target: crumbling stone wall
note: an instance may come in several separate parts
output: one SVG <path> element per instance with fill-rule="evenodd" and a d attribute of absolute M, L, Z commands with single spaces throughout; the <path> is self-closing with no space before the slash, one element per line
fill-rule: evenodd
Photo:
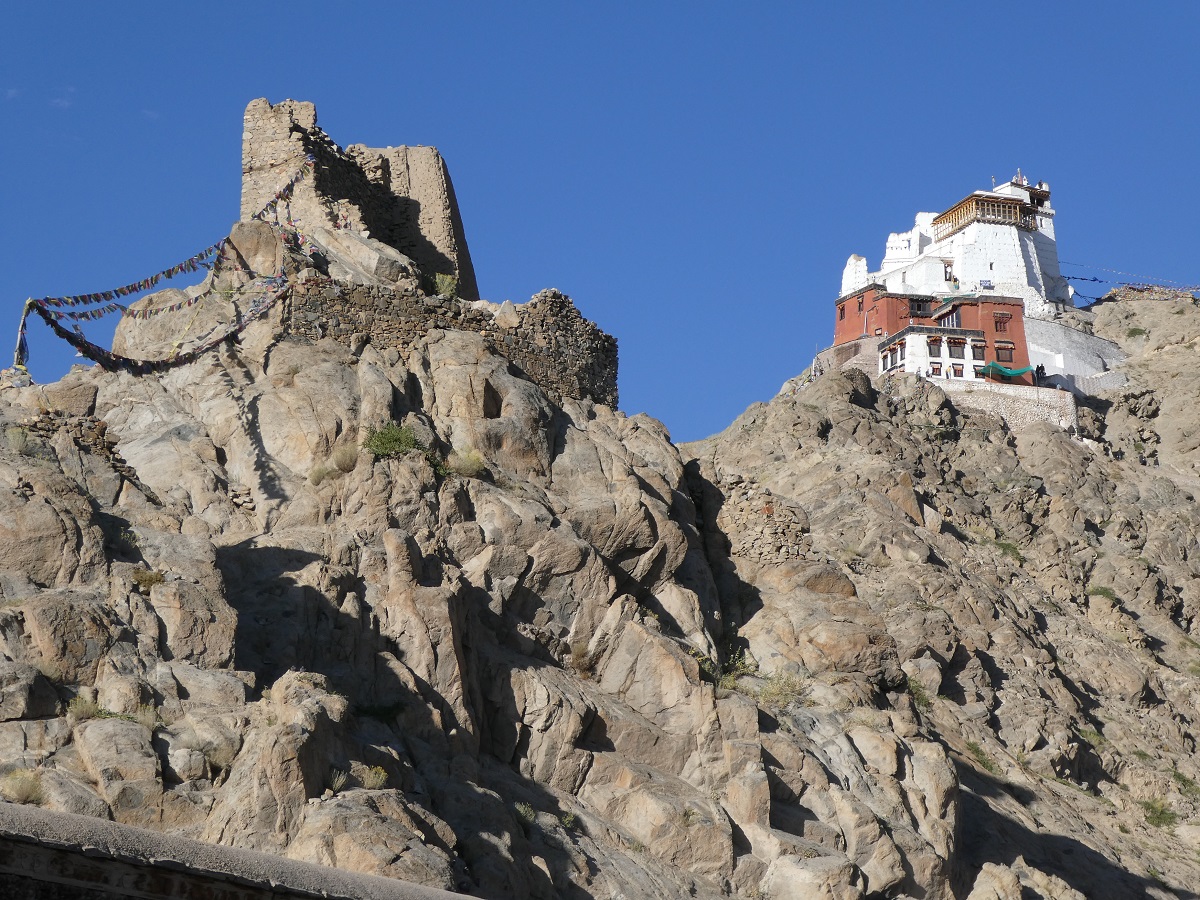
<path fill-rule="evenodd" d="M 352 286 L 321 279 L 301 280 L 292 291 L 284 315 L 285 326 L 293 337 L 311 342 L 328 337 L 350 347 L 368 338 L 377 348 L 403 350 L 432 329 L 456 329 L 481 333 L 498 353 L 506 357 L 558 402 L 565 397 L 583 398 L 615 408 L 617 401 L 617 341 L 584 318 L 568 297 L 554 290 L 540 292 L 529 303 L 513 307 L 508 315 L 494 315 L 492 310 L 454 297 L 430 297 L 379 286 Z"/>
<path fill-rule="evenodd" d="M 298 184 L 288 204 L 279 210 L 281 222 L 289 215 L 298 227 L 350 228 L 367 234 L 412 258 L 427 277 L 441 272 L 458 278 L 458 295 L 470 300 L 478 299 L 478 290 L 453 187 L 444 161 L 434 147 L 396 147 L 373 149 L 357 144 L 343 150 L 318 126 L 314 104 L 289 100 L 273 105 L 263 98 L 249 103 L 244 116 L 241 217 L 248 218 L 263 208 L 311 154 L 316 160 L 312 175 Z"/>

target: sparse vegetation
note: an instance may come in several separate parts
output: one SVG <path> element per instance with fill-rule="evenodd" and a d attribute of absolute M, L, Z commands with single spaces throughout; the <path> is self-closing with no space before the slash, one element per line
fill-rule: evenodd
<path fill-rule="evenodd" d="M 1118 597 L 1112 588 L 1104 586 L 1092 586 L 1087 589 L 1087 596 L 1101 596 L 1113 601 L 1118 601 Z"/>
<path fill-rule="evenodd" d="M 452 452 L 444 464 L 449 472 L 462 477 L 477 478 L 487 470 L 486 462 L 481 454 L 475 450 L 470 450 L 462 453 Z"/>
<path fill-rule="evenodd" d="M 361 779 L 362 786 L 368 790 L 380 790 L 386 788 L 389 780 L 389 776 L 385 769 L 379 766 L 373 766 L 364 773 Z"/>
<path fill-rule="evenodd" d="M 514 810 L 519 820 L 528 825 L 534 824 L 536 820 L 536 812 L 532 806 L 526 802 L 520 802 L 514 805 Z"/>
<path fill-rule="evenodd" d="M 559 818 L 560 824 L 566 829 L 570 831 L 575 831 L 579 823 L 576 814 L 568 811 L 562 814 Z"/>
<path fill-rule="evenodd" d="M 308 479 L 310 484 L 314 487 L 318 487 L 332 476 L 337 473 L 337 469 L 324 464 L 318 464 L 310 471 Z"/>
<path fill-rule="evenodd" d="M 15 770 L 0 778 L 0 794 L 11 803 L 40 805 L 44 801 L 45 796 L 40 772 L 29 770 Z"/>
<path fill-rule="evenodd" d="M 345 788 L 348 778 L 348 774 L 345 770 L 334 768 L 330 770 L 328 781 L 328 788 L 335 794 L 339 793 Z"/>
<path fill-rule="evenodd" d="M 1149 753 L 1141 749 L 1133 750 L 1133 756 L 1138 759 L 1144 762 L 1150 762 L 1154 760 L 1154 757 Z"/>
<path fill-rule="evenodd" d="M 771 711 L 779 712 L 794 704 L 803 703 L 808 693 L 807 679 L 789 673 L 777 672 L 768 677 L 762 687 L 758 690 L 756 698 L 760 705 Z"/>
<path fill-rule="evenodd" d="M 1164 799 L 1154 798 L 1141 802 L 1147 823 L 1153 826 L 1163 828 L 1172 828 L 1178 821 L 1179 816 Z"/>
<path fill-rule="evenodd" d="M 1025 559 L 1016 544 L 1006 541 L 996 540 L 991 542 L 1002 554 L 1011 558 L 1019 565 L 1024 564 Z"/>
<path fill-rule="evenodd" d="M 570 643 L 570 664 L 572 669 L 586 679 L 591 674 L 593 663 L 588 647 L 588 642 L 584 640 L 580 640 Z"/>
<path fill-rule="evenodd" d="M 695 809 L 691 807 L 686 807 L 681 814 L 681 822 L 684 827 L 690 827 L 700 821 L 702 817 L 700 813 Z"/>
<path fill-rule="evenodd" d="M 152 587 L 165 581 L 165 576 L 160 572 L 143 567 L 138 567 L 133 570 L 131 577 L 134 583 L 142 593 L 148 593 Z"/>
<path fill-rule="evenodd" d="M 438 273 L 434 275 L 434 289 L 437 296 L 457 296 L 458 279 L 453 274 Z"/>
<path fill-rule="evenodd" d="M 94 699 L 83 695 L 75 696 L 68 704 L 67 713 L 70 720 L 75 723 L 83 722 L 101 715 L 102 709 Z"/>
<path fill-rule="evenodd" d="M 966 745 L 971 755 L 980 766 L 988 772 L 992 774 L 998 774 L 999 768 L 995 762 L 977 742 L 973 741 L 968 741 Z"/>
<path fill-rule="evenodd" d="M 907 688 L 917 708 L 924 711 L 930 709 L 932 705 L 932 699 L 922 684 L 911 676 L 907 678 Z"/>
<path fill-rule="evenodd" d="M 1126 335 L 1127 338 L 1134 338 L 1148 335 L 1149 332 L 1145 329 L 1140 327 L 1132 327 L 1127 330 Z"/>
<path fill-rule="evenodd" d="M 1200 678 L 1200 662 L 1191 662 L 1188 667 L 1188 672 L 1194 677 Z"/>
<path fill-rule="evenodd" d="M 160 720 L 156 706 L 149 704 L 139 705 L 136 712 L 131 719 L 149 730 L 153 732 L 158 725 Z"/>
<path fill-rule="evenodd" d="M 1107 741 L 1100 732 L 1092 729 L 1079 729 L 1078 734 L 1080 738 L 1088 743 L 1094 748 L 1098 748 L 1104 745 Z"/>
<path fill-rule="evenodd" d="M 417 439 L 416 434 L 410 426 L 403 426 L 393 421 L 378 428 L 371 428 L 362 446 L 377 458 L 392 458 L 414 450 L 425 450 Z"/>
<path fill-rule="evenodd" d="M 1191 799 L 1200 799 L 1200 785 L 1193 779 L 1176 770 L 1172 770 L 1172 777 L 1179 787 L 1181 793 L 1185 796 Z"/>

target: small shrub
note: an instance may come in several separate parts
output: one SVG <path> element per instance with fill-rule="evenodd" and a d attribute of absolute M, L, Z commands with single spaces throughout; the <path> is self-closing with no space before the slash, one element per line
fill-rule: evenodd
<path fill-rule="evenodd" d="M 1156 798 L 1141 802 L 1147 823 L 1153 826 L 1163 828 L 1172 828 L 1177 822 L 1179 817 L 1165 800 Z"/>
<path fill-rule="evenodd" d="M 1092 586 L 1087 589 L 1087 596 L 1101 596 L 1113 601 L 1118 601 L 1118 597 L 1112 588 L 1104 586 Z"/>
<path fill-rule="evenodd" d="M 681 823 L 686 828 L 698 823 L 701 819 L 700 813 L 695 809 L 691 807 L 686 807 L 681 814 Z"/>
<path fill-rule="evenodd" d="M 923 711 L 930 709 L 932 705 L 932 699 L 922 684 L 910 675 L 907 680 L 907 688 L 917 708 Z"/>
<path fill-rule="evenodd" d="M 1100 732 L 1092 729 L 1078 729 L 1078 736 L 1094 748 L 1099 748 L 1108 742 Z"/>
<path fill-rule="evenodd" d="M 361 779 L 362 786 L 368 790 L 380 790 L 386 788 L 389 780 L 389 776 L 385 769 L 379 766 L 374 766 L 367 770 L 363 775 Z"/>
<path fill-rule="evenodd" d="M 588 641 L 581 640 L 570 643 L 570 664 L 572 669 L 585 678 L 591 674 L 594 663 L 588 648 Z"/>
<path fill-rule="evenodd" d="M 1148 335 L 1149 332 L 1145 329 L 1140 327 L 1132 327 L 1127 330 L 1126 335 L 1127 338 L 1134 338 Z"/>
<path fill-rule="evenodd" d="M 334 466 L 342 473 L 348 473 L 354 470 L 357 464 L 358 458 L 358 448 L 349 444 L 343 444 L 334 448 L 331 458 Z"/>
<path fill-rule="evenodd" d="M 1144 762 L 1150 762 L 1154 760 L 1154 757 L 1149 753 L 1143 750 L 1138 749 L 1133 751 L 1133 755 L 1138 759 Z"/>
<path fill-rule="evenodd" d="M 8 801 L 14 803 L 40 805 L 45 798 L 41 775 L 39 772 L 27 770 L 17 770 L 9 773 L 0 780 L 0 794 Z"/>
<path fill-rule="evenodd" d="M 998 540 L 993 542 L 994 546 L 1000 550 L 1002 554 L 1011 558 L 1019 565 L 1024 564 L 1025 559 L 1019 549 L 1014 543 Z"/>
<path fill-rule="evenodd" d="M 576 829 L 578 825 L 578 818 L 574 812 L 566 812 L 559 817 L 560 824 L 566 829 L 572 831 Z"/>
<path fill-rule="evenodd" d="M 767 678 L 765 683 L 759 690 L 756 698 L 760 704 L 769 710 L 779 712 L 794 704 L 803 702 L 807 694 L 807 680 L 798 676 L 787 673 L 775 673 Z"/>
<path fill-rule="evenodd" d="M 1173 780 L 1179 785 L 1180 791 L 1183 795 L 1192 799 L 1200 798 L 1200 785 L 1193 779 L 1176 770 L 1172 770 L 1172 774 Z"/>
<path fill-rule="evenodd" d="M 746 658 L 744 650 L 739 650 L 730 654 L 720 668 L 720 675 L 717 681 L 718 688 L 727 691 L 735 690 L 738 686 L 740 679 L 744 676 L 754 674 L 757 670 L 757 666 Z"/>
<path fill-rule="evenodd" d="M 978 764 L 984 769 L 992 774 L 997 774 L 999 770 L 997 765 L 986 752 L 977 742 L 969 741 L 967 744 L 967 749 Z"/>
<path fill-rule="evenodd" d="M 636 838 L 632 838 L 626 843 L 629 849 L 634 852 L 641 853 L 645 852 L 647 848 L 645 844 Z"/>
<path fill-rule="evenodd" d="M 209 765 L 214 769 L 220 771 L 227 771 L 231 766 L 238 753 L 238 747 L 229 743 L 214 743 L 203 746 L 201 751 Z"/>
<path fill-rule="evenodd" d="M 441 273 L 434 274 L 434 288 L 437 295 L 455 296 L 457 292 L 458 280 L 454 275 Z"/>
<path fill-rule="evenodd" d="M 343 770 L 334 768 L 329 772 L 328 786 L 331 791 L 336 794 L 343 790 L 347 782 L 348 777 L 348 773 Z"/>
<path fill-rule="evenodd" d="M 140 567 L 133 570 L 131 577 L 133 581 L 142 593 L 148 593 L 152 587 L 165 581 L 165 576 L 160 572 Z"/>
<path fill-rule="evenodd" d="M 67 714 L 72 721 L 78 723 L 100 716 L 102 711 L 100 706 L 95 700 L 85 696 L 81 695 L 75 697 L 68 703 Z"/>
<path fill-rule="evenodd" d="M 536 821 L 536 812 L 530 804 L 525 802 L 519 802 L 513 807 L 518 819 L 526 824 L 531 825 Z"/>
<path fill-rule="evenodd" d="M 377 458 L 392 458 L 414 450 L 424 450 L 411 427 L 400 425 L 394 421 L 377 428 L 371 428 L 362 446 Z"/>
<path fill-rule="evenodd" d="M 446 461 L 445 466 L 449 472 L 462 477 L 477 478 L 487 470 L 486 462 L 480 453 L 475 450 L 470 450 L 463 453 L 453 452 Z"/>
<path fill-rule="evenodd" d="M 310 471 L 308 479 L 310 484 L 314 487 L 318 487 L 336 473 L 337 469 L 324 464 L 318 464 Z"/>

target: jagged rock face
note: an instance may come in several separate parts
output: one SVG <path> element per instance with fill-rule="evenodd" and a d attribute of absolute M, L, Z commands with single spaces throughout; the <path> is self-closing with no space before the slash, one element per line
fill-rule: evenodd
<path fill-rule="evenodd" d="M 1044 427 L 1015 437 L 997 420 L 957 410 L 934 384 L 876 384 L 857 371 L 825 376 L 792 396 L 753 407 L 724 433 L 679 451 L 658 422 L 578 399 L 556 402 L 472 332 L 435 329 L 407 349 L 282 339 L 268 318 L 204 359 L 153 378 L 76 370 L 62 385 L 3 390 L 6 447 L 0 453 L 9 531 L 0 531 L 0 753 L 10 765 L 40 771 L 46 805 L 222 843 L 494 897 L 1028 897 L 1129 896 L 1197 882 L 1193 727 L 1200 660 L 1189 636 L 1199 605 L 1191 445 L 1185 430 L 1158 428 L 1163 411 L 1183 408 L 1168 384 L 1136 382 L 1170 348 L 1130 357 L 1136 383 L 1091 408 L 1086 438 Z M 391 418 L 430 448 L 381 459 L 361 447 L 369 428 Z M 1181 304 L 1180 346 L 1200 335 L 1200 312 Z M 1097 331 L 1120 319 L 1123 304 L 1096 313 Z M 1134 435 L 1158 454 L 1132 453 Z"/>

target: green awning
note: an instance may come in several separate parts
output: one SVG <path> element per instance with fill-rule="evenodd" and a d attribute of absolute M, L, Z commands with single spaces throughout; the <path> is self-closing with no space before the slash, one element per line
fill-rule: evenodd
<path fill-rule="evenodd" d="M 979 374 L 983 375 L 1015 377 L 1030 372 L 1034 371 L 1034 367 L 1026 367 L 1018 369 L 1011 369 L 994 362 L 989 362 L 978 370 Z"/>

